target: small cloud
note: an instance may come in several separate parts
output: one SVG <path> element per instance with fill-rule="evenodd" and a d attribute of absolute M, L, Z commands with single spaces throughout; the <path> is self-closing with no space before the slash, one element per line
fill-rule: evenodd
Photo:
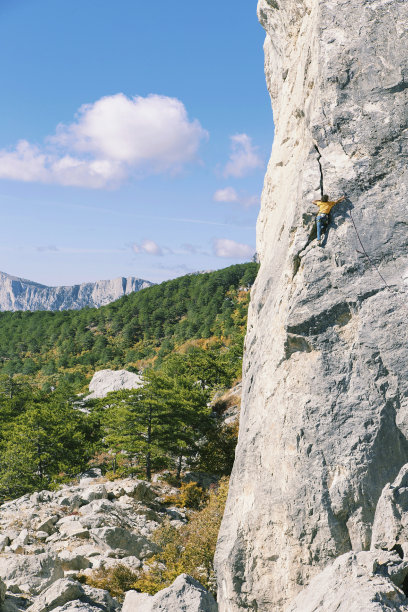
<path fill-rule="evenodd" d="M 236 203 L 240 204 L 246 208 L 260 204 L 260 200 L 259 196 L 255 195 L 249 196 L 244 193 L 239 193 L 232 187 L 227 187 L 216 191 L 213 196 L 213 200 L 217 202 L 230 203 Z"/>
<path fill-rule="evenodd" d="M 226 187 L 226 188 L 218 190 L 215 192 L 213 197 L 214 201 L 219 202 L 237 202 L 238 200 L 238 195 L 234 188 L 230 187 Z"/>
<path fill-rule="evenodd" d="M 192 273 L 196 271 L 194 268 L 190 268 L 185 264 L 179 264 L 172 266 L 161 264 L 157 265 L 157 269 L 159 269 L 163 271 L 173 272 L 179 275 L 182 275 Z"/>
<path fill-rule="evenodd" d="M 224 172 L 225 177 L 233 176 L 237 178 L 240 178 L 246 175 L 256 168 L 264 168 L 264 162 L 257 152 L 257 148 L 252 143 L 252 139 L 246 134 L 237 134 L 231 137 L 231 150 L 230 158 L 225 167 Z"/>
<path fill-rule="evenodd" d="M 49 245 L 47 246 L 37 246 L 36 249 L 39 252 L 57 252 L 59 249 L 54 245 Z"/>
<path fill-rule="evenodd" d="M 55 134 L 47 138 L 44 146 L 38 147 L 25 140 L 19 141 L 13 149 L 0 149 L 0 178 L 29 182 L 38 182 L 92 188 L 104 188 L 117 185 L 136 173 L 140 176 L 153 173 L 178 172 L 187 163 L 196 160 L 199 146 L 208 135 L 197 120 L 190 121 L 183 103 L 177 99 L 153 94 L 144 98 L 139 96 L 130 98 L 121 93 L 111 96 L 106 96 L 91 104 L 86 104 L 80 107 L 73 122 L 69 125 L 59 124 Z"/>
<path fill-rule="evenodd" d="M 162 248 L 158 244 L 152 240 L 145 240 L 139 245 L 134 243 L 132 246 L 133 251 L 138 254 L 143 253 L 150 254 L 148 255 L 162 256 L 163 254 Z"/>
<path fill-rule="evenodd" d="M 219 257 L 232 258 L 236 258 L 245 259 L 253 256 L 254 250 L 251 246 L 225 238 L 214 240 L 214 251 L 215 255 Z"/>

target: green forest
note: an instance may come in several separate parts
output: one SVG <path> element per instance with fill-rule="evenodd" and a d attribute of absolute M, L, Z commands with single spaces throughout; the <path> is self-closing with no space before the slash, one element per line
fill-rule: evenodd
<path fill-rule="evenodd" d="M 210 273 L 189 275 L 148 288 L 102 308 L 63 312 L 20 312 L 0 314 L 0 352 L 2 359 L 0 374 L 0 502 L 36 490 L 52 488 L 75 477 L 78 473 L 90 465 L 101 467 L 104 473 L 113 477 L 133 475 L 150 480 L 155 471 L 168 470 L 175 482 L 179 482 L 182 465 L 221 476 L 229 474 L 232 466 L 238 427 L 224 425 L 214 409 L 215 394 L 230 387 L 241 377 L 243 341 L 245 332 L 250 288 L 256 276 L 258 265 L 249 263 Z M 142 373 L 144 385 L 138 389 L 113 392 L 103 399 L 84 402 L 83 394 L 94 371 L 106 367 L 131 369 Z"/>
<path fill-rule="evenodd" d="M 191 345 L 231 352 L 230 359 L 239 369 L 250 289 L 257 274 L 258 264 L 247 263 L 212 272 L 188 275 L 153 286 L 129 295 L 101 308 L 87 308 L 77 311 L 43 312 L 0 312 L 0 373 L 40 386 L 46 390 L 62 381 L 71 385 L 78 391 L 85 390 L 93 373 L 97 370 L 107 368 L 138 371 L 154 364 L 159 365 L 163 359 L 174 351 L 181 352 Z"/>

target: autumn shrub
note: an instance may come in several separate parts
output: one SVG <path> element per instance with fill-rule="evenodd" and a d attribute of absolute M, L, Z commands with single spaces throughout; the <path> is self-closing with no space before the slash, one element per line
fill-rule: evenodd
<path fill-rule="evenodd" d="M 223 477 L 217 486 L 210 490 L 207 502 L 202 509 L 193 513 L 187 524 L 177 529 L 167 522 L 157 529 L 153 537 L 156 544 L 162 549 L 145 563 L 149 568 L 141 571 L 132 588 L 153 594 L 168 586 L 182 573 L 187 573 L 197 579 L 211 592 L 215 594 L 216 585 L 213 561 L 218 533 L 223 514 L 227 495 L 229 478 Z"/>
<path fill-rule="evenodd" d="M 203 505 L 208 499 L 208 493 L 201 488 L 196 482 L 192 482 L 188 483 L 182 483 L 180 490 L 180 499 L 177 507 L 183 507 L 196 510 L 200 509 Z"/>
<path fill-rule="evenodd" d="M 138 577 L 138 573 L 132 570 L 127 565 L 119 564 L 111 568 L 102 567 L 90 574 L 81 574 L 78 577 L 82 583 L 87 584 L 92 587 L 107 590 L 114 597 L 116 597 L 119 601 L 123 599 L 124 595 L 127 591 L 132 589 L 134 584 Z"/>
<path fill-rule="evenodd" d="M 208 494 L 195 482 L 181 483 L 180 491 L 176 494 L 167 495 L 164 499 L 164 503 L 171 505 L 175 505 L 176 507 L 185 508 L 196 510 L 200 509 L 208 499 Z"/>

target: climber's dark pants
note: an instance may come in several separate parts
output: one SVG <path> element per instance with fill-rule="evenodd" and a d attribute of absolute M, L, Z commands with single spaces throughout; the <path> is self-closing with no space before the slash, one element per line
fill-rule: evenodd
<path fill-rule="evenodd" d="M 317 231 L 317 240 L 320 240 L 321 238 L 322 231 L 325 232 L 328 224 L 329 218 L 327 214 L 323 213 L 317 215 L 316 219 Z"/>

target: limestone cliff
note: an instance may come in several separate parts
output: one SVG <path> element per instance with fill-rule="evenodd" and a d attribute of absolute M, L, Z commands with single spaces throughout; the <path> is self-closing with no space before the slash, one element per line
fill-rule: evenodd
<path fill-rule="evenodd" d="M 258 16 L 266 31 L 265 69 L 275 120 L 275 139 L 266 176 L 257 231 L 261 268 L 252 293 L 244 362 L 244 393 L 238 446 L 228 501 L 216 552 L 221 612 L 285 610 L 298 593 L 319 571 L 344 552 L 369 550 L 376 505 L 386 483 L 392 482 L 408 459 L 408 359 L 406 289 L 404 283 L 408 266 L 408 47 L 407 42 L 408 4 L 407 0 L 259 0 Z M 313 200 L 319 198 L 321 177 L 331 199 L 346 195 L 347 199 L 335 207 L 323 248 L 316 246 Z"/>
<path fill-rule="evenodd" d="M 37 310 L 55 310 L 78 309 L 86 307 L 98 307 L 114 301 L 127 294 L 140 290 L 153 284 L 147 281 L 133 277 L 121 277 L 111 280 L 104 280 L 71 286 L 65 286 L 51 287 L 28 280 L 16 277 L 0 272 L 0 311 Z"/>

